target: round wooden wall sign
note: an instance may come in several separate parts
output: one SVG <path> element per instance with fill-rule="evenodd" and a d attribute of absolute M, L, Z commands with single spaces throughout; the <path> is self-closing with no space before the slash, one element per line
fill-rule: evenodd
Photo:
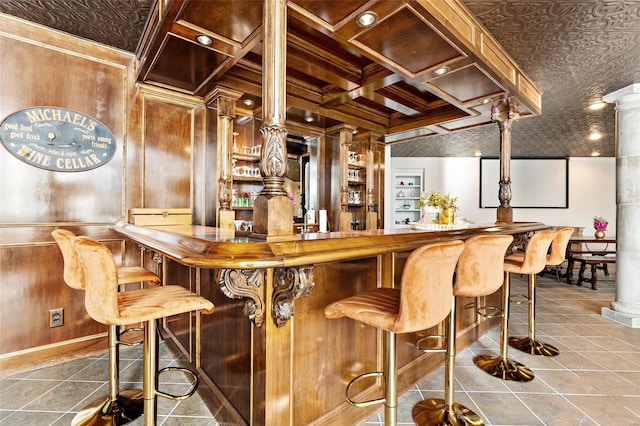
<path fill-rule="evenodd" d="M 54 107 L 34 107 L 18 111 L 6 117 L 0 125 L 0 142 L 13 156 L 30 165 L 46 170 L 62 172 L 76 172 L 90 170 L 106 164 L 115 154 L 115 140 L 109 129 L 97 120 L 87 115 L 67 109 Z"/>

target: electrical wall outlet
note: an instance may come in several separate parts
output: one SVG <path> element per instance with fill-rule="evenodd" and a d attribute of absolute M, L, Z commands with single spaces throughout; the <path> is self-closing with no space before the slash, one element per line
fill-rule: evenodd
<path fill-rule="evenodd" d="M 49 326 L 50 328 L 59 327 L 64 325 L 64 308 L 57 308 L 53 309 L 49 309 Z"/>

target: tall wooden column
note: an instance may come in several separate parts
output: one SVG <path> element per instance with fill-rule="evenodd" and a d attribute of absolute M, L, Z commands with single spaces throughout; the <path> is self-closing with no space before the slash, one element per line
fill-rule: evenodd
<path fill-rule="evenodd" d="M 215 103 L 217 118 L 217 136 L 218 164 L 217 170 L 219 171 L 218 182 L 218 202 L 217 227 L 223 229 L 235 229 L 234 225 L 235 213 L 232 209 L 231 205 L 232 197 L 232 174 L 233 120 L 235 117 L 235 102 L 242 96 L 241 92 L 222 87 L 216 87 L 213 92 L 210 103 Z"/>
<path fill-rule="evenodd" d="M 348 173 L 349 150 L 353 139 L 353 132 L 356 128 L 350 125 L 342 124 L 330 130 L 331 131 L 335 130 L 339 131 L 339 162 L 340 166 L 339 171 L 340 193 L 340 209 L 338 221 L 338 231 L 347 231 L 351 230 L 351 223 L 353 218 L 353 214 L 349 210 L 348 200 L 349 202 Z"/>
<path fill-rule="evenodd" d="M 375 176 L 375 168 L 374 155 L 378 141 L 382 135 L 374 132 L 370 132 L 366 153 L 366 230 L 377 229 L 378 215 L 375 208 Z"/>
<path fill-rule="evenodd" d="M 492 106 L 492 121 L 497 122 L 500 130 L 500 173 L 499 192 L 498 194 L 500 205 L 497 210 L 497 222 L 513 222 L 513 211 L 510 203 L 512 196 L 510 174 L 511 148 L 511 128 L 513 123 L 519 119 L 519 114 L 517 104 L 511 100 L 502 100 Z"/>
<path fill-rule="evenodd" d="M 287 19 L 286 0 L 265 0 L 263 14 L 263 69 L 262 82 L 263 126 L 260 130 L 263 139 L 260 168 L 264 183 L 263 189 L 254 202 L 254 232 L 268 237 L 293 234 L 293 206 L 284 189 L 284 182 L 287 169 L 286 137 L 287 131 L 285 126 L 286 112 L 286 29 Z"/>

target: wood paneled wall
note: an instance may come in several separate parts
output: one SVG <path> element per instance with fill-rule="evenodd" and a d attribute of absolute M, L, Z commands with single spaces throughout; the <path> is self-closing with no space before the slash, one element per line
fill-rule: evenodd
<path fill-rule="evenodd" d="M 131 54 L 73 38 L 58 32 L 34 26 L 0 14 L 0 94 L 0 119 L 22 109 L 37 106 L 53 106 L 70 109 L 94 117 L 112 131 L 116 142 L 115 156 L 101 167 L 86 172 L 55 172 L 36 168 L 17 159 L 4 148 L 0 149 L 0 318 L 0 371 L 18 371 L 26 358 L 38 359 L 39 354 L 52 352 L 58 356 L 87 346 L 87 341 L 103 340 L 106 327 L 96 323 L 85 313 L 83 294 L 66 286 L 63 279 L 63 264 L 60 251 L 49 233 L 59 226 L 104 241 L 113 251 L 118 264 L 140 264 L 142 256 L 134 244 L 124 241 L 108 228 L 113 224 L 126 219 L 128 209 L 134 207 L 190 207 L 194 209 L 194 223 L 212 225 L 215 215 L 215 186 L 199 176 L 215 175 L 215 160 L 215 149 L 207 146 L 216 142 L 207 136 L 216 133 L 208 128 L 210 121 L 207 116 L 216 112 L 206 108 L 200 99 L 137 85 L 135 81 L 135 57 Z M 49 328 L 49 309 L 65 308 L 64 327 Z M 147 267 L 155 271 L 155 265 L 147 263 Z M 104 350 L 107 344 L 95 346 Z"/>

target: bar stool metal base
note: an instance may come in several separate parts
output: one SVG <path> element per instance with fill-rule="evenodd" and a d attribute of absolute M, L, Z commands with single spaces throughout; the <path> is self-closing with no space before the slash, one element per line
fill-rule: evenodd
<path fill-rule="evenodd" d="M 104 396 L 95 400 L 76 414 L 71 423 L 72 426 L 119 426 L 130 422 L 141 416 L 143 412 L 143 395 L 142 390 L 134 389 L 136 390 L 127 390 L 120 392 L 115 400 L 110 400 L 110 397 Z"/>
<path fill-rule="evenodd" d="M 448 426 L 460 426 L 464 425 L 479 426 L 483 426 L 484 422 L 481 417 L 471 410 L 461 404 L 453 403 L 453 413 L 448 413 L 445 407 L 445 401 L 442 399 L 429 399 L 420 402 L 414 406 L 412 414 L 414 422 L 419 426 L 437 425 Z"/>
<path fill-rule="evenodd" d="M 474 358 L 475 365 L 492 376 L 505 380 L 524 382 L 526 382 L 534 379 L 534 373 L 527 367 L 519 362 L 508 359 L 489 355 L 481 355 Z"/>
<path fill-rule="evenodd" d="M 526 353 L 533 355 L 546 356 L 556 356 L 561 352 L 555 346 L 536 340 L 534 340 L 528 337 L 521 338 L 513 337 L 509 337 L 509 345 L 514 348 Z"/>

